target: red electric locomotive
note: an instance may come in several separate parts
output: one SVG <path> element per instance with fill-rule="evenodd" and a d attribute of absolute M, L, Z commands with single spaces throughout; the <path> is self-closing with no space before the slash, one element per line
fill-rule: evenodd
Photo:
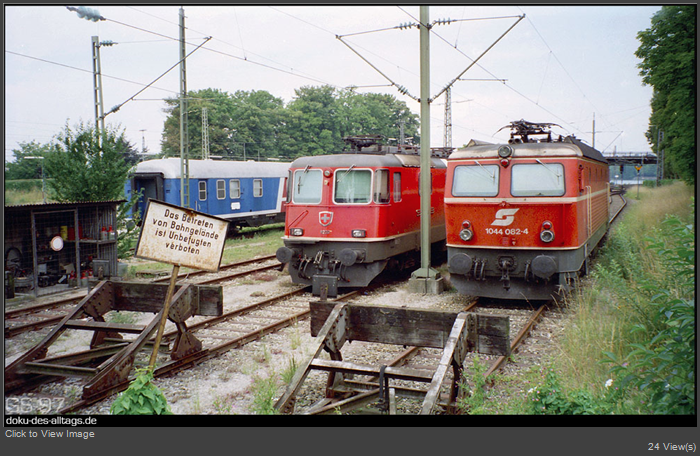
<path fill-rule="evenodd" d="M 511 137 L 507 144 L 492 144 L 472 141 L 466 147 L 454 151 L 448 159 L 445 205 L 447 232 L 448 265 L 451 282 L 460 293 L 473 296 L 507 299 L 551 300 L 570 290 L 572 278 L 587 272 L 589 256 L 608 230 L 610 193 L 608 163 L 601 153 L 572 136 L 552 140 L 551 124 L 520 121 L 511 123 Z"/>
<path fill-rule="evenodd" d="M 319 295 L 323 286 L 327 286 L 328 296 L 337 296 L 338 288 L 366 286 L 387 267 L 397 271 L 420 263 L 420 198 L 419 194 L 420 154 L 415 146 L 387 146 L 380 144 L 377 136 L 345 137 L 352 148 L 344 153 L 297 158 L 291 165 L 288 182 L 284 244 L 277 252 L 278 261 L 289 264 L 289 272 L 294 283 L 312 285 L 313 295 Z M 432 188 L 431 193 L 431 241 L 433 249 L 444 251 L 445 225 L 443 202 L 446 171 L 445 161 L 434 155 L 431 159 Z"/>

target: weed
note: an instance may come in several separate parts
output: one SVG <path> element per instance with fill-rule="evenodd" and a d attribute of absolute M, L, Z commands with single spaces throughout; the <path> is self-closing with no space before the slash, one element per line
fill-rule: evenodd
<path fill-rule="evenodd" d="M 298 364 L 293 356 L 289 361 L 287 368 L 283 371 L 280 375 L 285 385 L 290 384 L 295 375 L 298 368 Z"/>
<path fill-rule="evenodd" d="M 169 407 L 166 399 L 162 392 L 152 383 L 153 377 L 153 372 L 149 369 L 138 370 L 135 379 L 131 383 L 127 390 L 120 394 L 112 404 L 110 408 L 110 413 L 114 415 L 151 415 L 172 414 Z"/>
<path fill-rule="evenodd" d="M 252 385 L 252 390 L 254 397 L 250 408 L 252 413 L 260 415 L 272 415 L 280 413 L 274 408 L 274 399 L 277 393 L 278 385 L 274 375 L 267 378 L 257 378 Z"/>
<path fill-rule="evenodd" d="M 458 407 L 465 413 L 475 415 L 484 413 L 485 402 L 487 397 L 486 383 L 488 378 L 484 375 L 488 368 L 487 364 L 481 361 L 479 357 L 475 356 L 472 362 L 472 375 L 468 380 L 463 371 L 460 387 L 464 393 L 464 397 L 458 399 Z"/>

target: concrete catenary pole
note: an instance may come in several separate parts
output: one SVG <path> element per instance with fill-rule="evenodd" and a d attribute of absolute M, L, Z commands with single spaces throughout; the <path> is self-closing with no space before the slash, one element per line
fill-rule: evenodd
<path fill-rule="evenodd" d="M 420 100 L 421 110 L 420 167 L 421 171 L 419 185 L 420 191 L 421 263 L 421 268 L 413 272 L 409 286 L 413 291 L 436 294 L 441 292 L 442 282 L 437 271 L 430 268 L 431 242 L 431 166 L 430 131 L 430 101 L 429 97 L 430 83 L 429 24 L 428 6 L 420 6 Z"/>
<path fill-rule="evenodd" d="M 185 28 L 185 19 L 184 10 L 181 6 L 179 13 L 180 37 L 180 57 L 181 61 L 180 66 L 180 148 L 181 170 L 181 195 L 180 202 L 182 207 L 190 207 L 189 182 L 188 134 L 187 115 L 187 99 L 186 76 Z"/>
<path fill-rule="evenodd" d="M 102 83 L 99 36 L 92 36 L 92 47 L 94 94 L 95 112 L 95 128 L 99 130 L 97 131 L 100 139 L 105 128 L 104 111 L 104 105 Z"/>
<path fill-rule="evenodd" d="M 430 205 L 431 201 L 430 194 L 431 175 L 430 168 L 430 102 L 429 98 L 430 84 L 430 48 L 428 23 L 429 19 L 428 6 L 420 6 L 420 88 L 421 126 L 420 153 L 421 175 L 420 179 L 421 225 L 421 269 L 426 271 L 430 266 Z"/>

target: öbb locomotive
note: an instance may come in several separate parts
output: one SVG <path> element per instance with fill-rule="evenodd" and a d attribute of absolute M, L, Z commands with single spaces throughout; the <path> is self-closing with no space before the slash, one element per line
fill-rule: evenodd
<path fill-rule="evenodd" d="M 571 289 L 572 280 L 587 272 L 589 256 L 608 230 L 610 193 L 608 163 L 601 153 L 572 136 L 552 138 L 551 127 L 555 124 L 520 121 L 510 123 L 511 135 L 507 144 L 494 144 L 472 141 L 465 147 L 454 151 L 448 158 L 445 206 L 447 232 L 448 268 L 451 282 L 460 293 L 472 296 L 506 299 L 549 300 L 557 298 Z"/>
<path fill-rule="evenodd" d="M 257 226 L 284 222 L 284 212 L 286 181 L 290 164 L 286 162 L 198 160 L 190 159 L 188 162 L 189 208 L 228 220 L 230 230 L 248 226 Z M 141 193 L 141 197 L 136 207 L 143 216 L 149 198 L 176 205 L 181 205 L 181 162 L 179 158 L 166 158 L 145 161 L 140 163 L 133 169 L 131 179 L 127 181 L 125 188 L 126 197 L 130 200 L 136 194 Z"/>
<path fill-rule="evenodd" d="M 416 265 L 420 257 L 420 198 L 419 194 L 420 152 L 416 146 L 387 146 L 380 143 L 380 138 L 373 135 L 345 137 L 349 150 L 335 154 L 297 158 L 291 165 L 288 182 L 285 231 L 283 238 L 284 246 L 279 248 L 276 255 L 280 262 L 287 263 L 292 282 L 312 286 L 312 293 L 318 296 L 323 288 L 331 296 L 337 296 L 338 288 L 365 287 L 385 269 L 400 271 Z M 445 224 L 443 201 L 447 165 L 437 149 L 431 156 L 431 230 L 430 239 L 434 250 L 444 252 Z"/>

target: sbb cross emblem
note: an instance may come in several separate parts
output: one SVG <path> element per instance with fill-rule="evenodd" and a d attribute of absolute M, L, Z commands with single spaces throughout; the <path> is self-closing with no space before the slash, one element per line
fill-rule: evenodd
<path fill-rule="evenodd" d="M 323 211 L 319 213 L 319 223 L 323 226 L 327 226 L 331 224 L 332 222 L 333 216 L 333 212 L 325 211 Z"/>

